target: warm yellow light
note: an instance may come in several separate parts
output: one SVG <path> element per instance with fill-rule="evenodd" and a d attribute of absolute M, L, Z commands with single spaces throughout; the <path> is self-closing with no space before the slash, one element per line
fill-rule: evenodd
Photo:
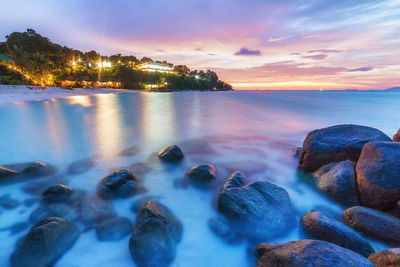
<path fill-rule="evenodd" d="M 72 66 L 76 66 L 76 62 L 74 60 L 72 63 Z"/>

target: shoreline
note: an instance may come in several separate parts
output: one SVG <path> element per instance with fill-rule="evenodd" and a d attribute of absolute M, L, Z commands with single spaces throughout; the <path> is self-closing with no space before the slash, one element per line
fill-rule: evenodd
<path fill-rule="evenodd" d="M 11 85 L 0 85 L 0 105 L 13 103 L 17 102 L 34 101 L 39 101 L 51 99 L 56 99 L 65 98 L 73 96 L 81 96 L 101 94 L 108 94 L 131 93 L 136 93 L 137 91 L 133 90 L 121 89 L 99 88 L 90 89 L 80 88 L 71 90 L 58 87 L 48 87 L 43 91 L 40 86 L 33 86 Z"/>

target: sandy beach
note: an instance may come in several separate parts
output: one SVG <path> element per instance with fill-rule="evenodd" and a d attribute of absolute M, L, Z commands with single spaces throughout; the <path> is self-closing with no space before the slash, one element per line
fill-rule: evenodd
<path fill-rule="evenodd" d="M 25 101 L 37 101 L 49 99 L 71 97 L 69 96 L 88 95 L 100 94 L 117 93 L 133 93 L 136 91 L 121 89 L 98 88 L 90 89 L 78 89 L 70 90 L 57 87 L 48 87 L 44 90 L 37 86 L 5 85 L 0 85 L 0 105 L 2 104 Z"/>

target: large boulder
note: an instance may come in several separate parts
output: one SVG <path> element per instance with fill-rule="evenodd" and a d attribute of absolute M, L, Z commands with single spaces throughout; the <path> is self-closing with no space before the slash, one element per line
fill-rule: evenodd
<path fill-rule="evenodd" d="M 172 145 L 165 147 L 158 152 L 158 154 L 159 158 L 165 161 L 171 161 L 169 162 L 177 161 L 181 160 L 184 156 L 184 155 L 180 147 L 176 145 Z"/>
<path fill-rule="evenodd" d="M 300 168 L 307 172 L 312 172 L 324 165 L 333 162 L 338 162 L 348 160 L 357 161 L 363 147 L 367 142 L 376 141 L 390 141 L 391 139 L 386 135 L 377 129 L 369 127 L 354 125 L 338 125 L 330 127 L 316 130 L 309 133 L 304 141 L 298 160 Z"/>
<path fill-rule="evenodd" d="M 400 266 L 400 248 L 393 248 L 391 249 L 386 249 L 370 255 L 368 259 L 376 265 L 376 267 L 391 267 Z"/>
<path fill-rule="evenodd" d="M 99 196 L 105 199 L 126 198 L 138 193 L 143 189 L 139 182 L 137 178 L 135 173 L 131 170 L 127 169 L 120 169 L 115 171 L 101 180 L 97 186 L 96 191 Z"/>
<path fill-rule="evenodd" d="M 394 207 L 400 198 L 400 143 L 396 142 L 372 142 L 365 145 L 362 151 L 358 162 L 356 168 L 358 188 L 360 197 L 360 201 L 363 206 L 384 210 L 390 209 Z"/>
<path fill-rule="evenodd" d="M 319 168 L 316 172 L 319 175 L 316 175 L 317 179 L 317 185 L 320 190 L 326 193 L 339 202 L 343 204 L 349 205 L 353 206 L 358 204 L 358 193 L 356 187 L 356 176 L 354 168 L 355 164 L 353 161 L 347 160 L 337 163 L 330 163 Z"/>
<path fill-rule="evenodd" d="M 395 135 L 393 137 L 393 141 L 398 142 L 400 142 L 400 128 Z"/>
<path fill-rule="evenodd" d="M 132 233 L 133 226 L 129 219 L 125 217 L 112 217 L 104 220 L 99 223 L 96 227 L 96 232 L 97 238 L 101 241 L 117 241 L 122 239 Z"/>
<path fill-rule="evenodd" d="M 39 222 L 31 228 L 27 235 L 17 242 L 17 246 L 11 257 L 11 267 L 43 267 L 52 266 L 67 250 L 71 248 L 79 237 L 80 233 L 76 226 L 63 219 L 55 217 L 50 217 Z"/>
<path fill-rule="evenodd" d="M 294 211 L 289 197 L 287 193 L 283 188 L 265 181 L 256 181 L 246 185 L 246 179 L 243 173 L 236 171 L 227 180 L 218 196 L 218 209 L 228 220 L 240 236 L 253 240 L 263 240 L 284 234 L 295 224 L 295 220 Z"/>
<path fill-rule="evenodd" d="M 176 248 L 177 244 L 182 238 L 183 227 L 181 223 L 167 207 L 159 203 L 153 201 L 149 201 L 140 210 L 137 218 L 136 225 L 130 238 L 129 247 L 132 258 L 139 267 L 160 267 L 167 266 L 174 260 L 176 253 Z"/>
<path fill-rule="evenodd" d="M 67 201 L 71 196 L 74 190 L 70 187 L 62 184 L 58 184 L 49 187 L 45 190 L 43 191 L 42 196 L 42 202 L 47 204 Z"/>
<path fill-rule="evenodd" d="M 195 186 L 200 187 L 205 187 L 209 185 L 212 182 L 216 180 L 216 169 L 214 165 L 210 164 L 203 164 L 205 165 L 200 165 L 193 167 L 187 171 L 186 175 L 188 178 L 189 182 Z"/>
<path fill-rule="evenodd" d="M 391 244 L 400 244 L 400 219 L 397 218 L 387 213 L 365 207 L 356 206 L 346 210 L 343 214 L 343 218 L 346 223 L 358 231 L 363 233 L 369 236 Z"/>
<path fill-rule="evenodd" d="M 374 250 L 367 240 L 354 230 L 350 227 L 343 223 L 337 220 L 332 216 L 323 213 L 319 211 L 312 211 L 302 216 L 302 222 L 305 229 L 315 238 L 321 240 L 327 241 L 351 250 L 360 254 L 366 257 L 375 252 Z"/>
<path fill-rule="evenodd" d="M 328 242 L 317 240 L 300 240 L 298 241 L 293 241 L 281 244 L 272 244 L 264 243 L 257 247 L 256 252 L 259 259 L 255 267 L 294 267 L 309 267 L 313 266 L 324 267 L 374 267 L 374 265 L 364 257 L 352 251 Z"/>

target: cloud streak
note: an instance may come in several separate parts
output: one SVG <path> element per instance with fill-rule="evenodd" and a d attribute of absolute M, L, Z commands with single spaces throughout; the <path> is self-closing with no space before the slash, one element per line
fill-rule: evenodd
<path fill-rule="evenodd" d="M 243 46 L 240 50 L 235 53 L 234 54 L 234 55 L 239 56 L 257 56 L 261 55 L 261 51 L 259 50 L 252 50 L 244 47 Z"/>

